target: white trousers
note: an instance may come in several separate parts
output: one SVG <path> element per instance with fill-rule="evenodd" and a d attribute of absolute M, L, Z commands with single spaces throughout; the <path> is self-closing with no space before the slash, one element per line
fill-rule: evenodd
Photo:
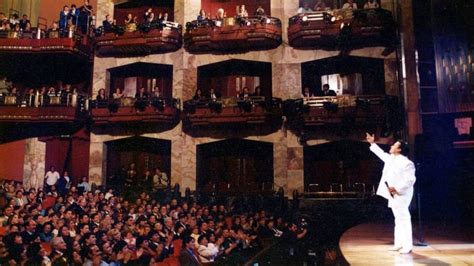
<path fill-rule="evenodd" d="M 394 237 L 394 247 L 401 247 L 406 250 L 410 250 L 413 248 L 412 231 L 411 216 L 408 208 L 392 207 L 392 211 L 394 215 L 395 220 Z"/>

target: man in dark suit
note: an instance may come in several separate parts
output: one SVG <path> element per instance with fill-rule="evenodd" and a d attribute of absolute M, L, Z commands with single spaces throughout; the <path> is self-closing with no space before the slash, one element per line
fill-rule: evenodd
<path fill-rule="evenodd" d="M 334 90 L 330 90 L 329 84 L 324 84 L 322 90 L 322 96 L 337 96 L 336 92 Z"/>
<path fill-rule="evenodd" d="M 179 259 L 180 265 L 185 266 L 194 266 L 201 265 L 197 256 L 195 253 L 195 239 L 190 236 L 186 236 L 183 240 L 183 247 L 179 255 Z"/>

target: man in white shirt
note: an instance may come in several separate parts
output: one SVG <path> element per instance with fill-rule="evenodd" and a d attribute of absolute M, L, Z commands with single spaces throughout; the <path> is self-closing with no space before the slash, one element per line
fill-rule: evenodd
<path fill-rule="evenodd" d="M 51 187 L 52 186 L 56 185 L 57 182 L 60 177 L 59 172 L 55 170 L 55 166 L 51 166 L 49 171 L 47 172 L 45 176 L 46 188 L 45 187 L 46 192 L 49 192 Z"/>
<path fill-rule="evenodd" d="M 219 247 L 214 244 L 209 242 L 205 234 L 202 234 L 198 239 L 199 246 L 198 247 L 198 252 L 201 263 L 209 263 L 214 262 L 214 260 L 217 256 L 219 252 Z"/>
<path fill-rule="evenodd" d="M 391 147 L 389 153 L 384 152 L 375 142 L 375 136 L 366 133 L 366 139 L 370 144 L 370 150 L 374 153 L 384 162 L 384 166 L 381 179 L 376 194 L 388 199 L 388 207 L 391 208 L 395 218 L 394 245 L 390 250 L 394 251 L 398 251 L 402 254 L 410 253 L 413 247 L 412 238 L 412 231 L 411 218 L 409 210 L 409 206 L 412 199 L 414 190 L 413 187 L 416 180 L 415 173 L 415 165 L 404 155 L 407 151 L 407 144 L 400 141 L 395 142 Z"/>

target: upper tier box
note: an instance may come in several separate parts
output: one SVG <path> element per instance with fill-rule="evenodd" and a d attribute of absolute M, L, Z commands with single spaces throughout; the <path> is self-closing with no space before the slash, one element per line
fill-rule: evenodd
<path fill-rule="evenodd" d="M 300 49 L 346 50 L 378 46 L 393 47 L 396 43 L 396 25 L 394 20 L 390 11 L 380 9 L 360 9 L 356 10 L 348 9 L 340 9 L 328 11 L 324 11 L 299 14 L 289 19 L 288 36 L 290 46 Z"/>
<path fill-rule="evenodd" d="M 61 31 L 43 33 L 38 34 L 34 31 L 29 33 L 17 32 L 0 31 L 0 53 L 3 57 L 9 54 L 17 55 L 19 53 L 28 54 L 32 56 L 36 54 L 44 55 L 55 54 L 65 54 L 74 55 L 89 60 L 92 50 L 87 36 L 81 35 L 75 35 L 71 33 L 67 33 L 61 34 Z"/>
<path fill-rule="evenodd" d="M 267 50 L 276 48 L 281 44 L 282 38 L 281 21 L 277 18 L 263 16 L 258 17 L 238 18 L 231 17 L 220 19 L 210 19 L 199 21 L 194 21 L 186 23 L 186 31 L 184 34 L 185 49 L 191 53 L 213 53 L 218 54 L 225 53 L 244 52 L 258 50 Z"/>
<path fill-rule="evenodd" d="M 173 22 L 167 22 L 157 27 L 142 27 L 132 31 L 127 31 L 127 29 L 121 28 L 114 30 L 114 32 L 108 32 L 96 38 L 95 46 L 96 48 L 96 55 L 104 57 L 126 57 L 173 52 L 179 50 L 182 46 L 182 31 L 181 26 Z"/>

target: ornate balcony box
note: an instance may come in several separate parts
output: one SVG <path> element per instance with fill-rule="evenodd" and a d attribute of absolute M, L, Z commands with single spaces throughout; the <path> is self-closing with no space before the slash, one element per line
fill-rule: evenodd
<path fill-rule="evenodd" d="M 179 50 L 182 46 L 182 35 L 180 27 L 164 27 L 159 29 L 152 29 L 146 32 L 143 31 L 127 32 L 121 34 L 111 33 L 107 33 L 96 38 L 95 46 L 97 55 L 103 57 L 109 57 L 113 56 L 118 57 L 125 57 L 172 52 Z"/>
<path fill-rule="evenodd" d="M 391 11 L 380 9 L 360 9 L 356 10 L 348 9 L 342 9 L 327 11 L 323 11 L 301 14 L 289 18 L 288 37 L 290 46 L 300 49 L 316 49 L 335 50 L 347 48 L 354 49 L 358 48 L 379 46 L 392 47 L 396 42 L 396 24 L 392 17 Z"/>
<path fill-rule="evenodd" d="M 278 18 L 266 17 L 253 17 L 238 19 L 232 17 L 221 20 L 205 20 L 200 22 L 196 21 L 186 23 L 186 30 L 184 37 L 185 49 L 191 53 L 224 53 L 243 52 L 257 50 L 267 50 L 276 48 L 282 43 L 282 37 L 281 22 Z"/>

